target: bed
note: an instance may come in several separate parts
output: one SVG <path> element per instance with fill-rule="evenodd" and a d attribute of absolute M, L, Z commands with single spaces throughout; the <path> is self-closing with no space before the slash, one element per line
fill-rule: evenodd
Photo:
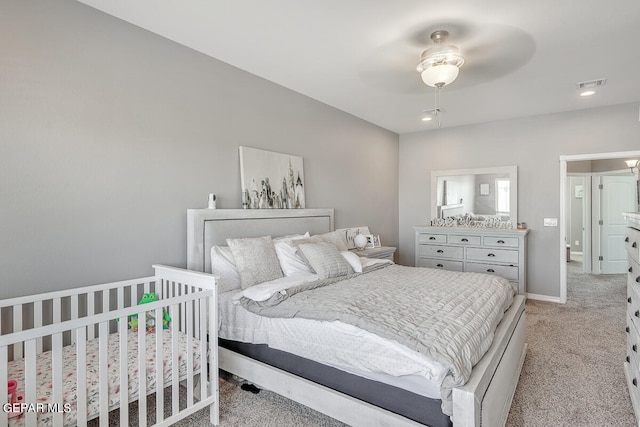
<path fill-rule="evenodd" d="M 10 393 L 7 388 L 0 388 L 0 401 L 13 403 L 0 412 L 0 425 L 17 426 L 60 426 L 85 425 L 94 418 L 102 426 L 109 426 L 109 412 L 119 407 L 119 425 L 129 425 L 129 402 L 138 401 L 137 423 L 141 426 L 151 425 L 167 426 L 206 407 L 210 408 L 211 424 L 218 424 L 218 371 L 208 366 L 216 366 L 217 344 L 202 339 L 212 327 L 207 320 L 208 313 L 217 311 L 215 281 L 211 275 L 164 266 L 155 265 L 155 276 L 9 299 L 0 301 L 0 383 L 15 384 Z M 147 396 L 155 393 L 156 412 L 149 416 L 147 412 Z M 181 403 L 179 396 L 181 386 L 186 388 L 186 403 Z M 170 402 L 169 414 L 164 411 Z"/>
<path fill-rule="evenodd" d="M 219 298 L 220 308 L 220 341 L 219 356 L 220 368 L 259 386 L 276 392 L 351 425 L 409 425 L 504 426 L 526 352 L 524 298 L 516 295 L 493 333 L 486 352 L 476 363 L 465 382 L 450 389 L 449 411 L 443 394 L 439 400 L 411 371 L 406 376 L 396 372 L 371 375 L 370 368 L 357 366 L 358 358 L 343 363 L 318 359 L 304 351 L 305 346 L 287 348 L 288 344 L 269 342 L 259 336 L 274 323 L 255 313 L 244 311 L 231 302 L 233 292 L 221 292 Z M 226 238 L 239 239 L 264 235 L 282 236 L 300 233 L 320 234 L 329 233 L 334 229 L 333 209 L 307 209 L 297 210 L 187 210 L 188 269 L 211 272 L 210 248 L 226 244 Z M 370 346 L 385 350 L 371 353 L 390 352 L 384 357 L 406 357 L 396 368 L 424 363 L 424 356 L 410 351 L 388 339 L 358 328 L 350 329 L 341 322 L 295 318 L 286 323 L 285 332 L 265 332 L 270 335 L 302 337 L 310 331 L 311 321 L 332 328 L 323 332 L 339 342 L 348 343 L 350 335 L 364 335 L 371 340 Z M 243 340 L 241 334 L 234 334 L 234 325 L 242 317 L 259 325 L 246 334 L 255 336 Z M 389 266 L 378 269 L 391 276 L 404 269 L 423 270 L 409 267 Z M 349 349 L 339 359 L 348 358 Z"/>

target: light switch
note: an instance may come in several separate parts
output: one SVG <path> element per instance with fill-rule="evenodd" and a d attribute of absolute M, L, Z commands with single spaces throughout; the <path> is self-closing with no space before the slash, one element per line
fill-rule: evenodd
<path fill-rule="evenodd" d="M 558 224 L 558 219 L 556 218 L 544 218 L 543 223 L 544 226 L 552 227 L 556 227 Z"/>

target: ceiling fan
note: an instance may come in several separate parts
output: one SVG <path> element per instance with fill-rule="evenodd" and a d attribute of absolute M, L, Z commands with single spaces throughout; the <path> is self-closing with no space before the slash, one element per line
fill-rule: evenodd
<path fill-rule="evenodd" d="M 535 47 L 532 37 L 521 29 L 503 24 L 478 24 L 465 21 L 448 21 L 423 24 L 408 31 L 371 52 L 360 66 L 359 75 L 362 81 L 383 91 L 408 95 L 418 95 L 425 94 L 429 87 L 435 88 L 435 106 L 422 112 L 422 120 L 437 118 L 440 127 L 442 110 L 441 89 L 451 84 L 450 91 L 456 91 L 485 83 L 510 73 L 524 65 L 533 55 Z"/>
<path fill-rule="evenodd" d="M 397 37 L 379 46 L 365 55 L 365 60 L 360 64 L 358 74 L 364 83 L 384 91 L 405 94 L 418 94 L 425 93 L 425 82 L 421 77 L 422 72 L 416 71 L 416 66 L 425 62 L 421 54 L 440 49 L 444 50 L 444 46 L 457 48 L 457 54 L 462 60 L 463 68 L 457 67 L 460 73 L 451 90 L 466 88 L 488 82 L 510 73 L 524 65 L 531 57 L 535 49 L 535 45 L 531 36 L 519 28 L 500 24 L 477 24 L 466 21 L 449 21 L 423 24 L 402 33 Z"/>

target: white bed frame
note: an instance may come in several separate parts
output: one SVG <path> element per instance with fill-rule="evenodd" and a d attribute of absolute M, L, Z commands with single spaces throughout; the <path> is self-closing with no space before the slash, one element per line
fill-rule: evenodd
<path fill-rule="evenodd" d="M 516 295 L 513 304 L 497 328 L 494 340 L 489 350 L 475 367 L 469 380 L 466 384 L 453 390 L 453 426 L 503 426 L 506 422 L 527 350 L 526 337 L 526 316 L 524 311 L 525 297 Z M 187 236 L 188 268 L 200 271 L 210 272 L 210 249 L 212 245 L 226 245 L 225 239 L 266 235 L 278 236 L 308 231 L 313 234 L 334 230 L 334 209 L 269 210 L 224 210 L 190 209 L 187 213 Z M 353 426 L 419 426 L 423 425 L 399 415 L 228 350 L 219 348 L 219 364 L 220 368 L 258 385 Z"/>
<path fill-rule="evenodd" d="M 87 394 L 77 394 L 77 425 L 85 425 L 89 419 L 99 417 L 100 426 L 109 426 L 109 411 L 120 407 L 120 425 L 129 425 L 129 402 L 138 399 L 139 426 L 147 426 L 147 394 L 156 393 L 156 426 L 168 426 L 208 406 L 210 410 L 210 423 L 218 425 L 218 370 L 209 368 L 217 366 L 217 341 L 206 343 L 207 332 L 216 328 L 217 310 L 215 279 L 209 274 L 156 265 L 155 276 L 15 298 L 0 300 L 0 385 L 12 378 L 7 366 L 11 361 L 24 360 L 24 403 L 36 405 L 37 401 L 37 355 L 46 351 L 51 351 L 52 394 L 50 404 L 63 408 L 63 353 L 66 346 L 74 346 L 78 357 L 74 366 L 77 378 L 77 390 L 87 390 L 87 339 L 99 339 L 98 369 L 99 413 L 88 414 Z M 145 375 L 128 379 L 128 316 L 137 315 L 140 320 L 148 313 L 155 314 L 155 325 L 162 325 L 164 310 L 172 317 L 168 327 L 171 331 L 171 378 L 169 383 L 163 382 L 163 326 L 155 327 L 156 375 L 156 388 L 149 389 Z M 119 345 L 117 360 L 110 360 L 119 367 L 120 387 L 119 400 L 114 407 L 109 405 L 108 380 L 108 336 L 112 333 L 117 334 Z M 186 360 L 187 376 L 172 375 L 178 372 L 178 331 L 186 335 L 186 346 L 190 349 L 195 339 L 200 340 L 200 371 L 194 372 L 194 355 L 192 351 L 187 352 Z M 147 331 L 144 326 L 139 328 L 136 337 L 138 345 L 137 364 L 138 372 L 147 373 L 146 349 Z M 36 426 L 40 416 L 36 411 L 25 411 L 19 425 Z M 171 414 L 166 419 L 164 413 L 164 388 L 171 386 Z M 156 302 L 138 305 L 142 293 L 155 292 L 160 299 Z M 179 408 L 179 385 L 186 386 L 187 403 L 185 408 Z M 128 381 L 140 381 L 137 397 L 128 396 Z M 64 420 L 62 411 L 53 414 L 53 426 L 63 426 Z M 7 411 L 0 410 L 0 426 L 10 425 Z M 0 402 L 9 402 L 7 388 L 0 386 Z"/>

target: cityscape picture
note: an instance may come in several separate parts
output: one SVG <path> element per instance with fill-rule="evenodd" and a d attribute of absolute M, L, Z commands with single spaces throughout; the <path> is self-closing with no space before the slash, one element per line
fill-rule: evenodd
<path fill-rule="evenodd" d="M 240 146 L 240 157 L 242 198 L 243 209 L 290 209 L 305 208 L 303 161 L 302 157 Z"/>

